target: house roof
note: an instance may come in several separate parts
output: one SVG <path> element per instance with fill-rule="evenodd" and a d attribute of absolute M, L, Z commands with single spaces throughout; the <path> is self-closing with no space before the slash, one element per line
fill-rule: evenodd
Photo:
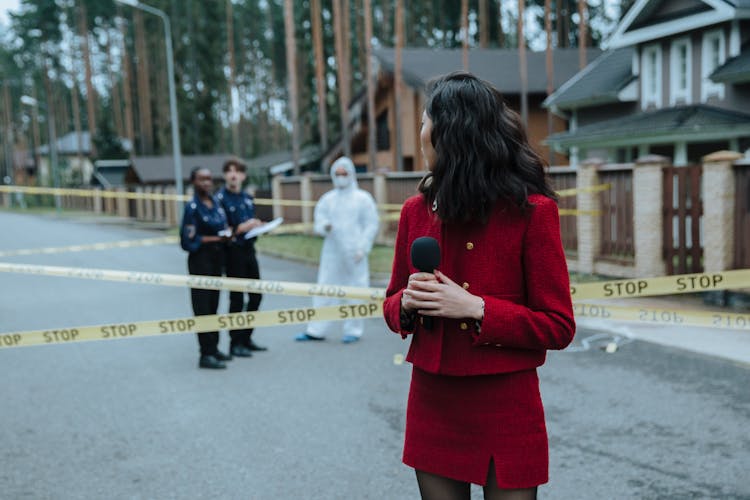
<path fill-rule="evenodd" d="M 737 83 L 750 82 L 750 43 L 742 48 L 742 52 L 738 55 L 728 60 L 721 66 L 716 69 L 709 77 L 715 82 Z"/>
<path fill-rule="evenodd" d="M 678 141 L 728 139 L 750 134 L 750 114 L 699 104 L 650 111 L 595 123 L 580 127 L 574 131 L 563 132 L 551 135 L 546 139 L 547 143 L 559 146 L 602 145 L 623 145 L 665 143 Z"/>
<path fill-rule="evenodd" d="M 414 88 L 422 88 L 433 78 L 463 69 L 461 49 L 404 48 L 402 52 L 402 67 L 404 81 Z M 521 93 L 521 82 L 519 72 L 519 58 L 517 49 L 474 49 L 469 51 L 469 70 L 477 76 L 491 83 L 505 95 Z M 553 89 L 557 88 L 578 72 L 578 48 L 559 48 L 553 50 L 553 60 L 554 76 Z M 546 93 L 547 82 L 545 58 L 545 51 L 537 52 L 528 51 L 527 56 L 528 79 L 527 88 L 528 93 Z M 385 71 L 393 73 L 395 61 L 395 51 L 392 47 L 373 51 Z M 587 49 L 587 60 L 594 59 L 602 52 L 598 49 Z"/>
<path fill-rule="evenodd" d="M 162 182 L 169 183 L 174 182 L 174 161 L 172 156 L 141 156 L 132 159 L 132 167 L 142 183 L 153 183 Z M 190 175 L 190 171 L 197 166 L 208 168 L 212 173 L 213 178 L 222 178 L 222 164 L 233 155 L 226 154 L 215 154 L 213 155 L 183 155 L 181 159 L 182 165 L 182 173 L 183 180 L 187 180 Z"/>
<path fill-rule="evenodd" d="M 605 48 L 616 48 L 635 45 L 641 43 L 698 29 L 736 19 L 745 19 L 750 18 L 750 0 L 637 0 L 623 17 L 612 34 L 604 43 Z"/>
<path fill-rule="evenodd" d="M 58 155 L 74 155 L 78 153 L 78 140 L 76 132 L 71 132 L 59 137 L 55 142 Z M 81 142 L 82 154 L 87 155 L 91 153 L 91 137 L 88 131 L 81 131 Z M 124 138 L 120 138 L 120 142 L 126 151 L 131 151 L 131 144 L 129 140 Z M 44 155 L 48 154 L 48 145 L 44 144 L 38 148 L 38 153 Z"/>
<path fill-rule="evenodd" d="M 174 183 L 174 165 L 173 156 L 142 156 L 132 158 L 132 168 L 142 183 Z M 214 179 L 220 179 L 223 175 L 222 170 L 224 162 L 235 155 L 225 154 L 199 155 L 182 155 L 182 166 L 183 180 L 187 180 L 192 169 L 197 166 L 209 168 Z M 275 168 L 280 171 L 274 173 L 280 173 L 292 168 L 292 151 L 282 151 L 259 156 L 249 160 L 243 159 L 247 166 L 249 171 L 271 169 Z M 302 165 L 308 164 L 318 160 L 319 156 L 318 146 L 306 146 L 300 150 L 300 161 Z"/>
<path fill-rule="evenodd" d="M 572 108 L 595 105 L 618 101 L 618 93 L 635 78 L 632 72 L 632 59 L 634 52 L 634 48 L 623 48 L 605 52 L 563 85 L 546 99 L 543 103 L 545 107 L 556 106 L 560 108 Z"/>
<path fill-rule="evenodd" d="M 293 168 L 291 151 L 280 151 L 259 156 L 247 161 L 248 169 L 268 169 L 272 175 L 285 172 Z M 308 145 L 300 149 L 300 165 L 303 166 L 314 162 L 318 160 L 321 154 L 320 149 L 317 145 Z"/>

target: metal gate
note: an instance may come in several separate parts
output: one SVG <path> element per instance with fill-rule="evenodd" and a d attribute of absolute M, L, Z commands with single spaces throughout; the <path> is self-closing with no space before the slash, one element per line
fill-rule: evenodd
<path fill-rule="evenodd" d="M 703 208 L 701 193 L 702 165 L 697 165 L 676 167 L 671 166 L 663 168 L 663 250 L 667 274 L 671 275 L 675 274 L 696 273 L 703 272 L 702 220 Z"/>

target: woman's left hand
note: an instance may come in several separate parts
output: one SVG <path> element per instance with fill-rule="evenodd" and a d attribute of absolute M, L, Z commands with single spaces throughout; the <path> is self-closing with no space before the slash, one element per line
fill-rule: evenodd
<path fill-rule="evenodd" d="M 409 290 L 409 295 L 420 305 L 418 313 L 427 316 L 435 316 L 449 318 L 469 318 L 481 320 L 483 316 L 483 299 L 470 293 L 439 271 L 435 269 L 434 274 L 438 281 L 420 281 L 413 289 Z"/>

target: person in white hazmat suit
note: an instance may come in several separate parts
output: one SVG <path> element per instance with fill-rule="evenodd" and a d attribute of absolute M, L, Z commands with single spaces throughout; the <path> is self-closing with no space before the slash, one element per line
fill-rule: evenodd
<path fill-rule="evenodd" d="M 375 201 L 367 191 L 358 188 L 353 161 L 346 157 L 341 157 L 332 164 L 330 172 L 335 189 L 327 192 L 321 197 L 314 209 L 314 231 L 324 237 L 317 280 L 318 285 L 335 285 L 369 287 L 369 272 L 368 257 L 377 234 L 379 220 Z M 342 342 L 351 343 L 359 340 L 363 332 L 365 322 L 361 319 L 351 319 L 342 321 L 324 321 L 310 322 L 305 332 L 299 334 L 294 340 L 301 341 L 323 340 L 335 323 L 343 323 L 343 333 Z M 342 300 L 335 297 L 313 296 L 313 307 L 321 307 L 341 304 Z M 343 303 L 354 303 L 358 302 L 348 300 Z"/>

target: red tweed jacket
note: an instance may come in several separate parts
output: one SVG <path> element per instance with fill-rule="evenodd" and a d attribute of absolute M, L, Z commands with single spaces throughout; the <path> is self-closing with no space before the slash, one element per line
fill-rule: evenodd
<path fill-rule="evenodd" d="M 404 337 L 413 333 L 407 360 L 426 372 L 450 375 L 474 375 L 503 373 L 535 368 L 544 364 L 547 349 L 562 349 L 572 341 L 575 329 L 566 262 L 561 243 L 558 210 L 554 201 L 542 195 L 530 195 L 529 200 L 533 206 L 524 214 L 511 204 L 499 203 L 486 225 L 444 224 L 432 212 L 420 194 L 407 199 L 402 209 L 397 236 L 392 274 L 384 304 L 384 317 L 390 329 Z M 425 330 L 417 320 L 412 332 L 403 328 L 400 319 L 401 296 L 411 273 L 417 272 L 409 260 L 412 241 L 421 236 L 433 236 L 439 243 L 441 254 L 439 270 L 473 294 L 481 296 L 485 302 L 485 316 L 478 330 L 473 320 L 463 319 L 434 318 L 432 330 Z"/>

